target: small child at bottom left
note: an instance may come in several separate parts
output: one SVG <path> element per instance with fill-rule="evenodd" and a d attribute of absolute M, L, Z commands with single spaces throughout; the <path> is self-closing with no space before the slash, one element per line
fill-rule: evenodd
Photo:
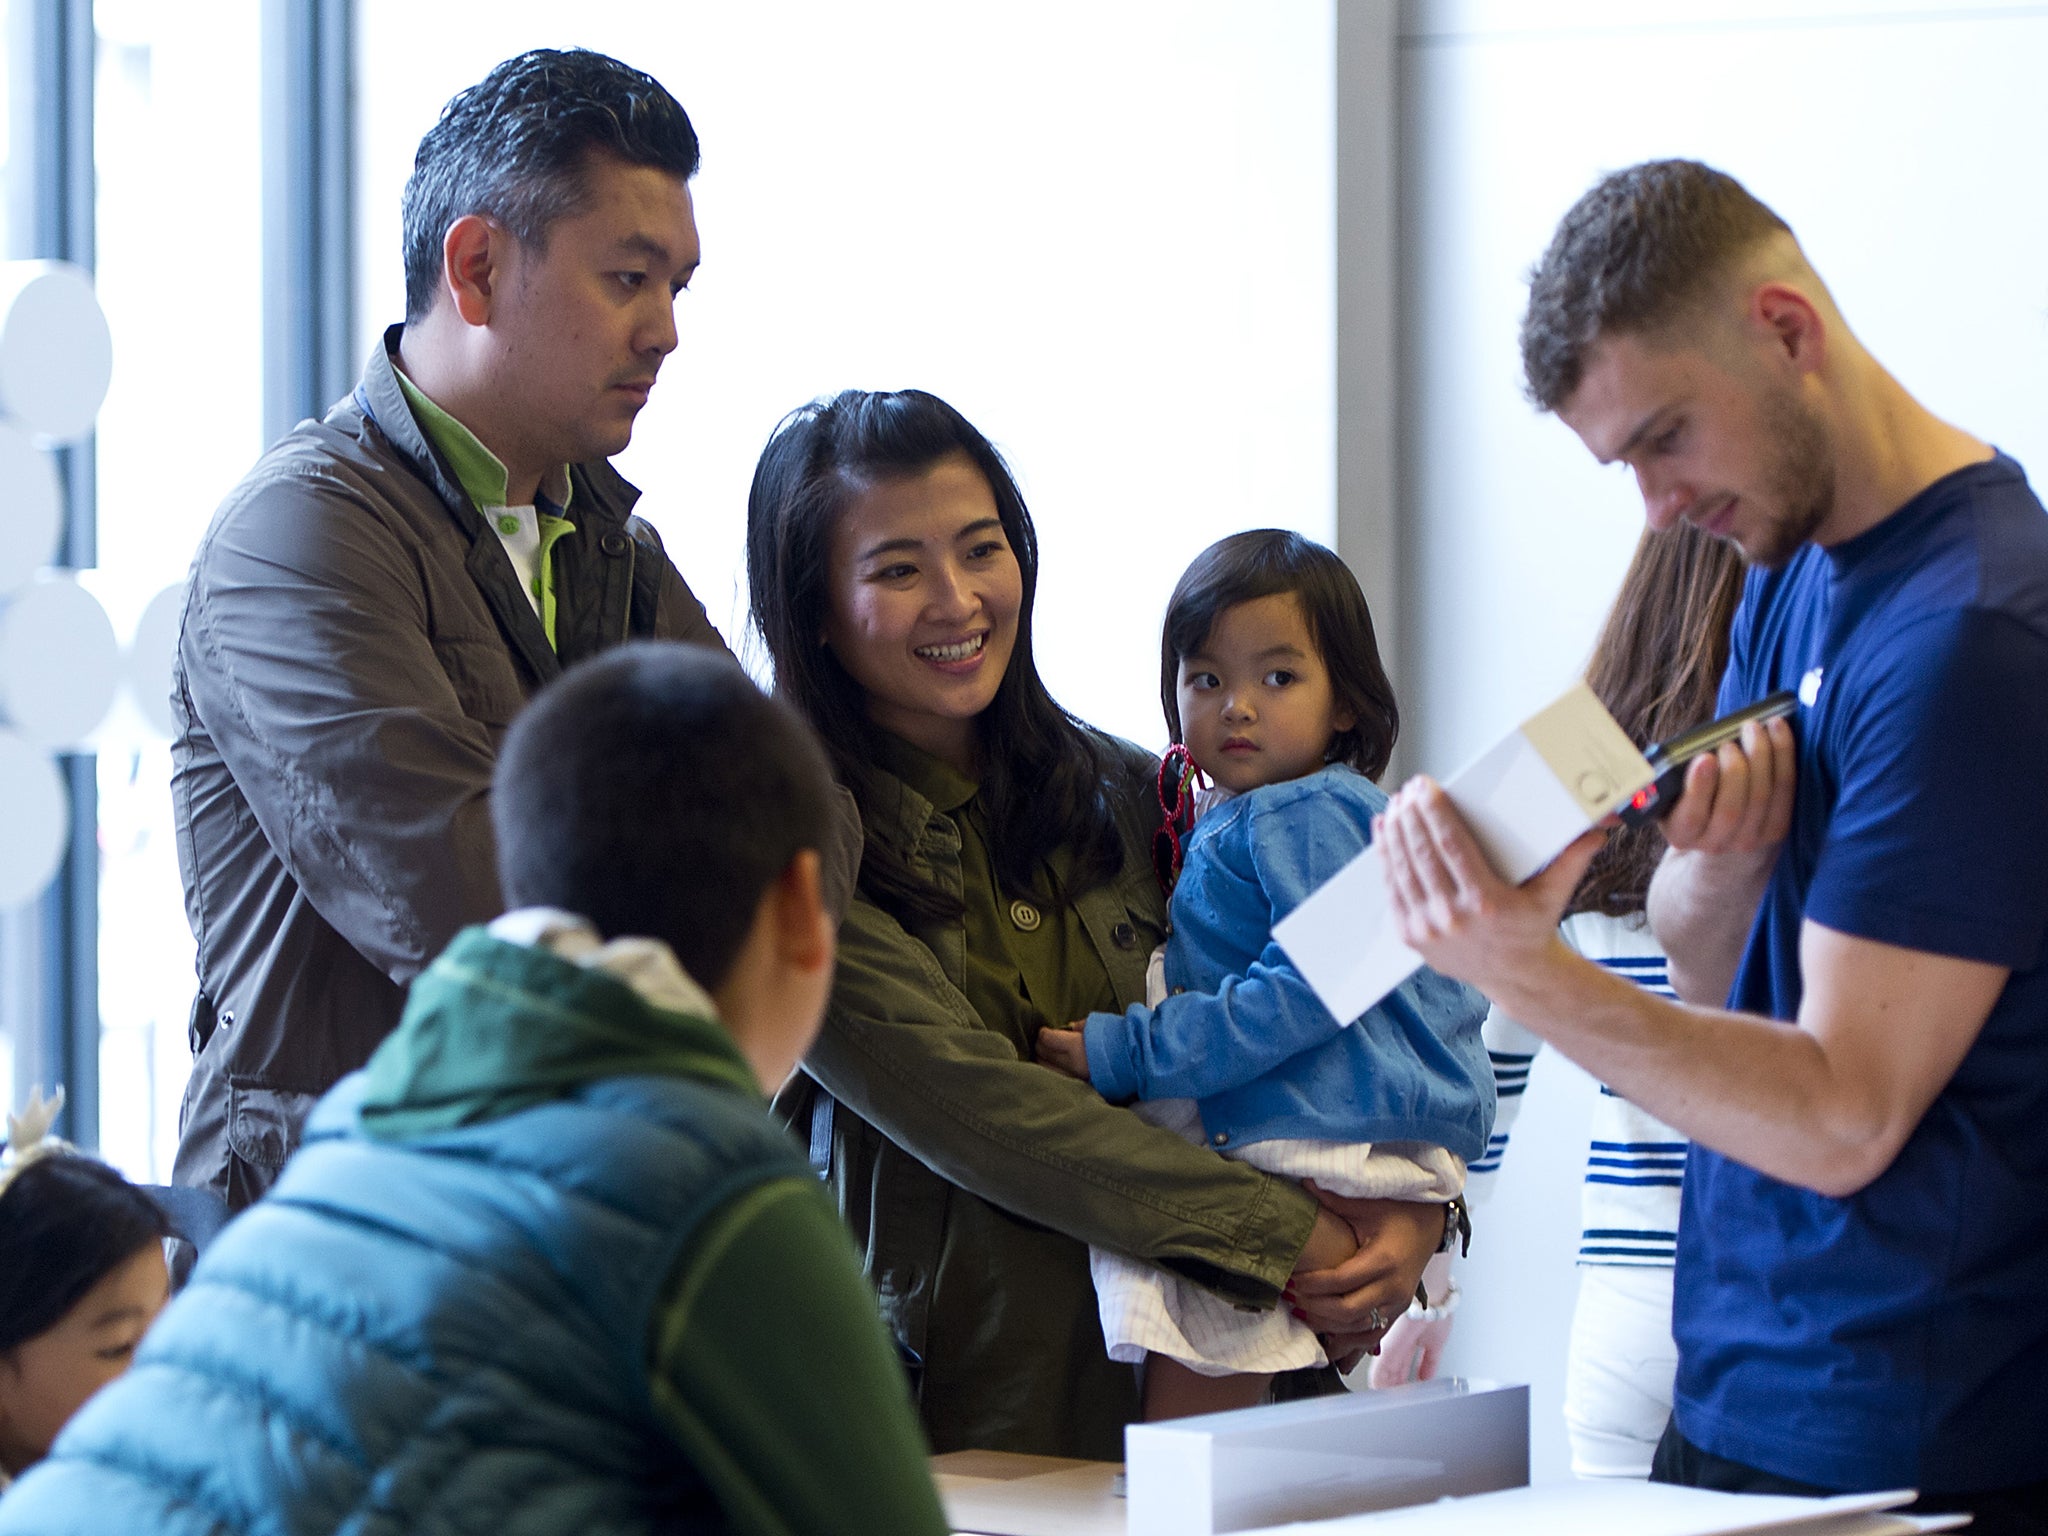
<path fill-rule="evenodd" d="M 162 1240 L 173 1235 L 166 1217 L 150 1197 L 115 1170 L 47 1134 L 64 1101 L 62 1088 L 47 1102 L 34 1098 L 20 1115 L 8 1115 L 6 1152 L 0 1156 L 0 1489 L 46 1455 L 61 1428 L 93 1394 L 125 1371 L 143 1335 L 165 1304 L 170 1282 Z"/>

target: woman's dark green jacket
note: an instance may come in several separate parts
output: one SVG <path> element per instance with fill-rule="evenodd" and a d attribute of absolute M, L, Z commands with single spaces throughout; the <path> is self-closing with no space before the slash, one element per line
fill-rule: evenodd
<path fill-rule="evenodd" d="M 1180 1140 L 1031 1060 L 1031 1042 L 982 1021 L 966 998 L 966 920 L 902 922 L 857 896 L 841 930 L 835 989 L 822 1034 L 781 1107 L 828 1173 L 911 1373 L 935 1452 L 974 1448 L 1122 1459 L 1122 1426 L 1138 1412 L 1134 1370 L 1106 1360 L 1088 1273 L 1087 1244 L 1107 1246 L 1188 1275 L 1253 1307 L 1272 1306 L 1309 1235 L 1317 1207 L 1304 1190 Z M 1075 903 L 1089 943 L 1107 970 L 1119 1007 L 1142 998 L 1148 954 L 1164 935 L 1165 907 L 1148 855 L 1157 814 L 1150 754 L 1108 738 L 1125 852 L 1122 873 Z M 897 778 L 889 777 L 863 813 L 941 891 L 962 892 L 961 834 L 955 820 Z"/>

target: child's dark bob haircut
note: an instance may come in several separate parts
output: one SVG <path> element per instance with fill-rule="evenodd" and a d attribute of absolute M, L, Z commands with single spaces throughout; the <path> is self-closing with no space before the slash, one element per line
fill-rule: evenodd
<path fill-rule="evenodd" d="M 1205 644 L 1218 617 L 1231 606 L 1286 592 L 1297 596 L 1311 636 L 1328 673 L 1337 705 L 1354 716 L 1355 725 L 1335 735 L 1325 755 L 1329 762 L 1343 762 L 1375 782 L 1386 768 L 1400 728 L 1396 701 L 1379 655 L 1370 612 L 1354 575 L 1336 553 L 1290 530 L 1258 529 L 1227 536 L 1201 553 L 1183 574 L 1169 601 L 1162 633 L 1161 699 L 1173 741 L 1183 739 L 1177 692 L 1180 660 Z"/>
<path fill-rule="evenodd" d="M 174 1235 L 168 1219 L 150 1197 L 109 1166 L 87 1156 L 58 1152 L 36 1158 L 18 1171 L 0 1196 L 0 1357 L 57 1325 L 101 1280 L 152 1243 Z"/>

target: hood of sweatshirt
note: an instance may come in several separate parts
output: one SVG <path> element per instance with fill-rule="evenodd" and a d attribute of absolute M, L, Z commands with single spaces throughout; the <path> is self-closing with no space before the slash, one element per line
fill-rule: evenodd
<path fill-rule="evenodd" d="M 688 976 L 665 943 L 647 938 L 602 939 L 584 919 L 552 909 L 530 908 L 507 914 L 485 928 L 465 929 L 414 983 L 401 1022 L 368 1062 L 361 1121 L 368 1134 L 395 1141 L 496 1118 L 569 1093 L 594 1079 L 641 1075 L 684 1076 L 712 1081 L 762 1100 L 760 1087 L 703 989 Z"/>

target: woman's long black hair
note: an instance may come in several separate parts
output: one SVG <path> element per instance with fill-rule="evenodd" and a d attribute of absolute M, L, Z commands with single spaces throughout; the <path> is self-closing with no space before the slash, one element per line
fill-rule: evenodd
<path fill-rule="evenodd" d="M 1586 681 L 1628 735 L 1645 747 L 1711 718 L 1729 655 L 1731 622 L 1743 590 L 1746 568 L 1736 547 L 1681 520 L 1663 531 L 1644 530 L 1586 670 Z M 1667 845 L 1657 823 L 1615 829 L 1595 857 L 1565 910 L 1567 916 L 1590 911 L 1623 918 L 1646 911 L 1648 886 Z"/>
<path fill-rule="evenodd" d="M 1038 562 L 1034 525 L 1001 454 L 957 410 L 927 391 L 848 391 L 799 407 L 778 424 L 757 464 L 748 504 L 747 563 L 753 623 L 770 653 L 778 692 L 802 712 L 822 737 L 838 775 L 856 797 L 866 828 L 859 887 L 878 905 L 900 916 L 956 916 L 960 906 L 911 873 L 906 850 L 889 841 L 895 818 L 872 814 L 880 781 L 872 760 L 879 729 L 868 720 L 863 691 L 821 639 L 829 616 L 832 531 L 852 500 L 877 481 L 920 474 L 951 455 L 966 455 L 987 482 L 1023 581 L 1016 644 L 994 699 L 982 716 L 980 793 L 990 826 L 995 870 L 1003 886 L 1056 906 L 1110 878 L 1121 865 L 1121 847 L 1105 781 L 1109 758 L 1093 736 L 1051 698 L 1034 666 L 1032 628 Z M 1054 888 L 1046 860 L 1062 847 L 1072 854 L 1064 889 Z"/>

